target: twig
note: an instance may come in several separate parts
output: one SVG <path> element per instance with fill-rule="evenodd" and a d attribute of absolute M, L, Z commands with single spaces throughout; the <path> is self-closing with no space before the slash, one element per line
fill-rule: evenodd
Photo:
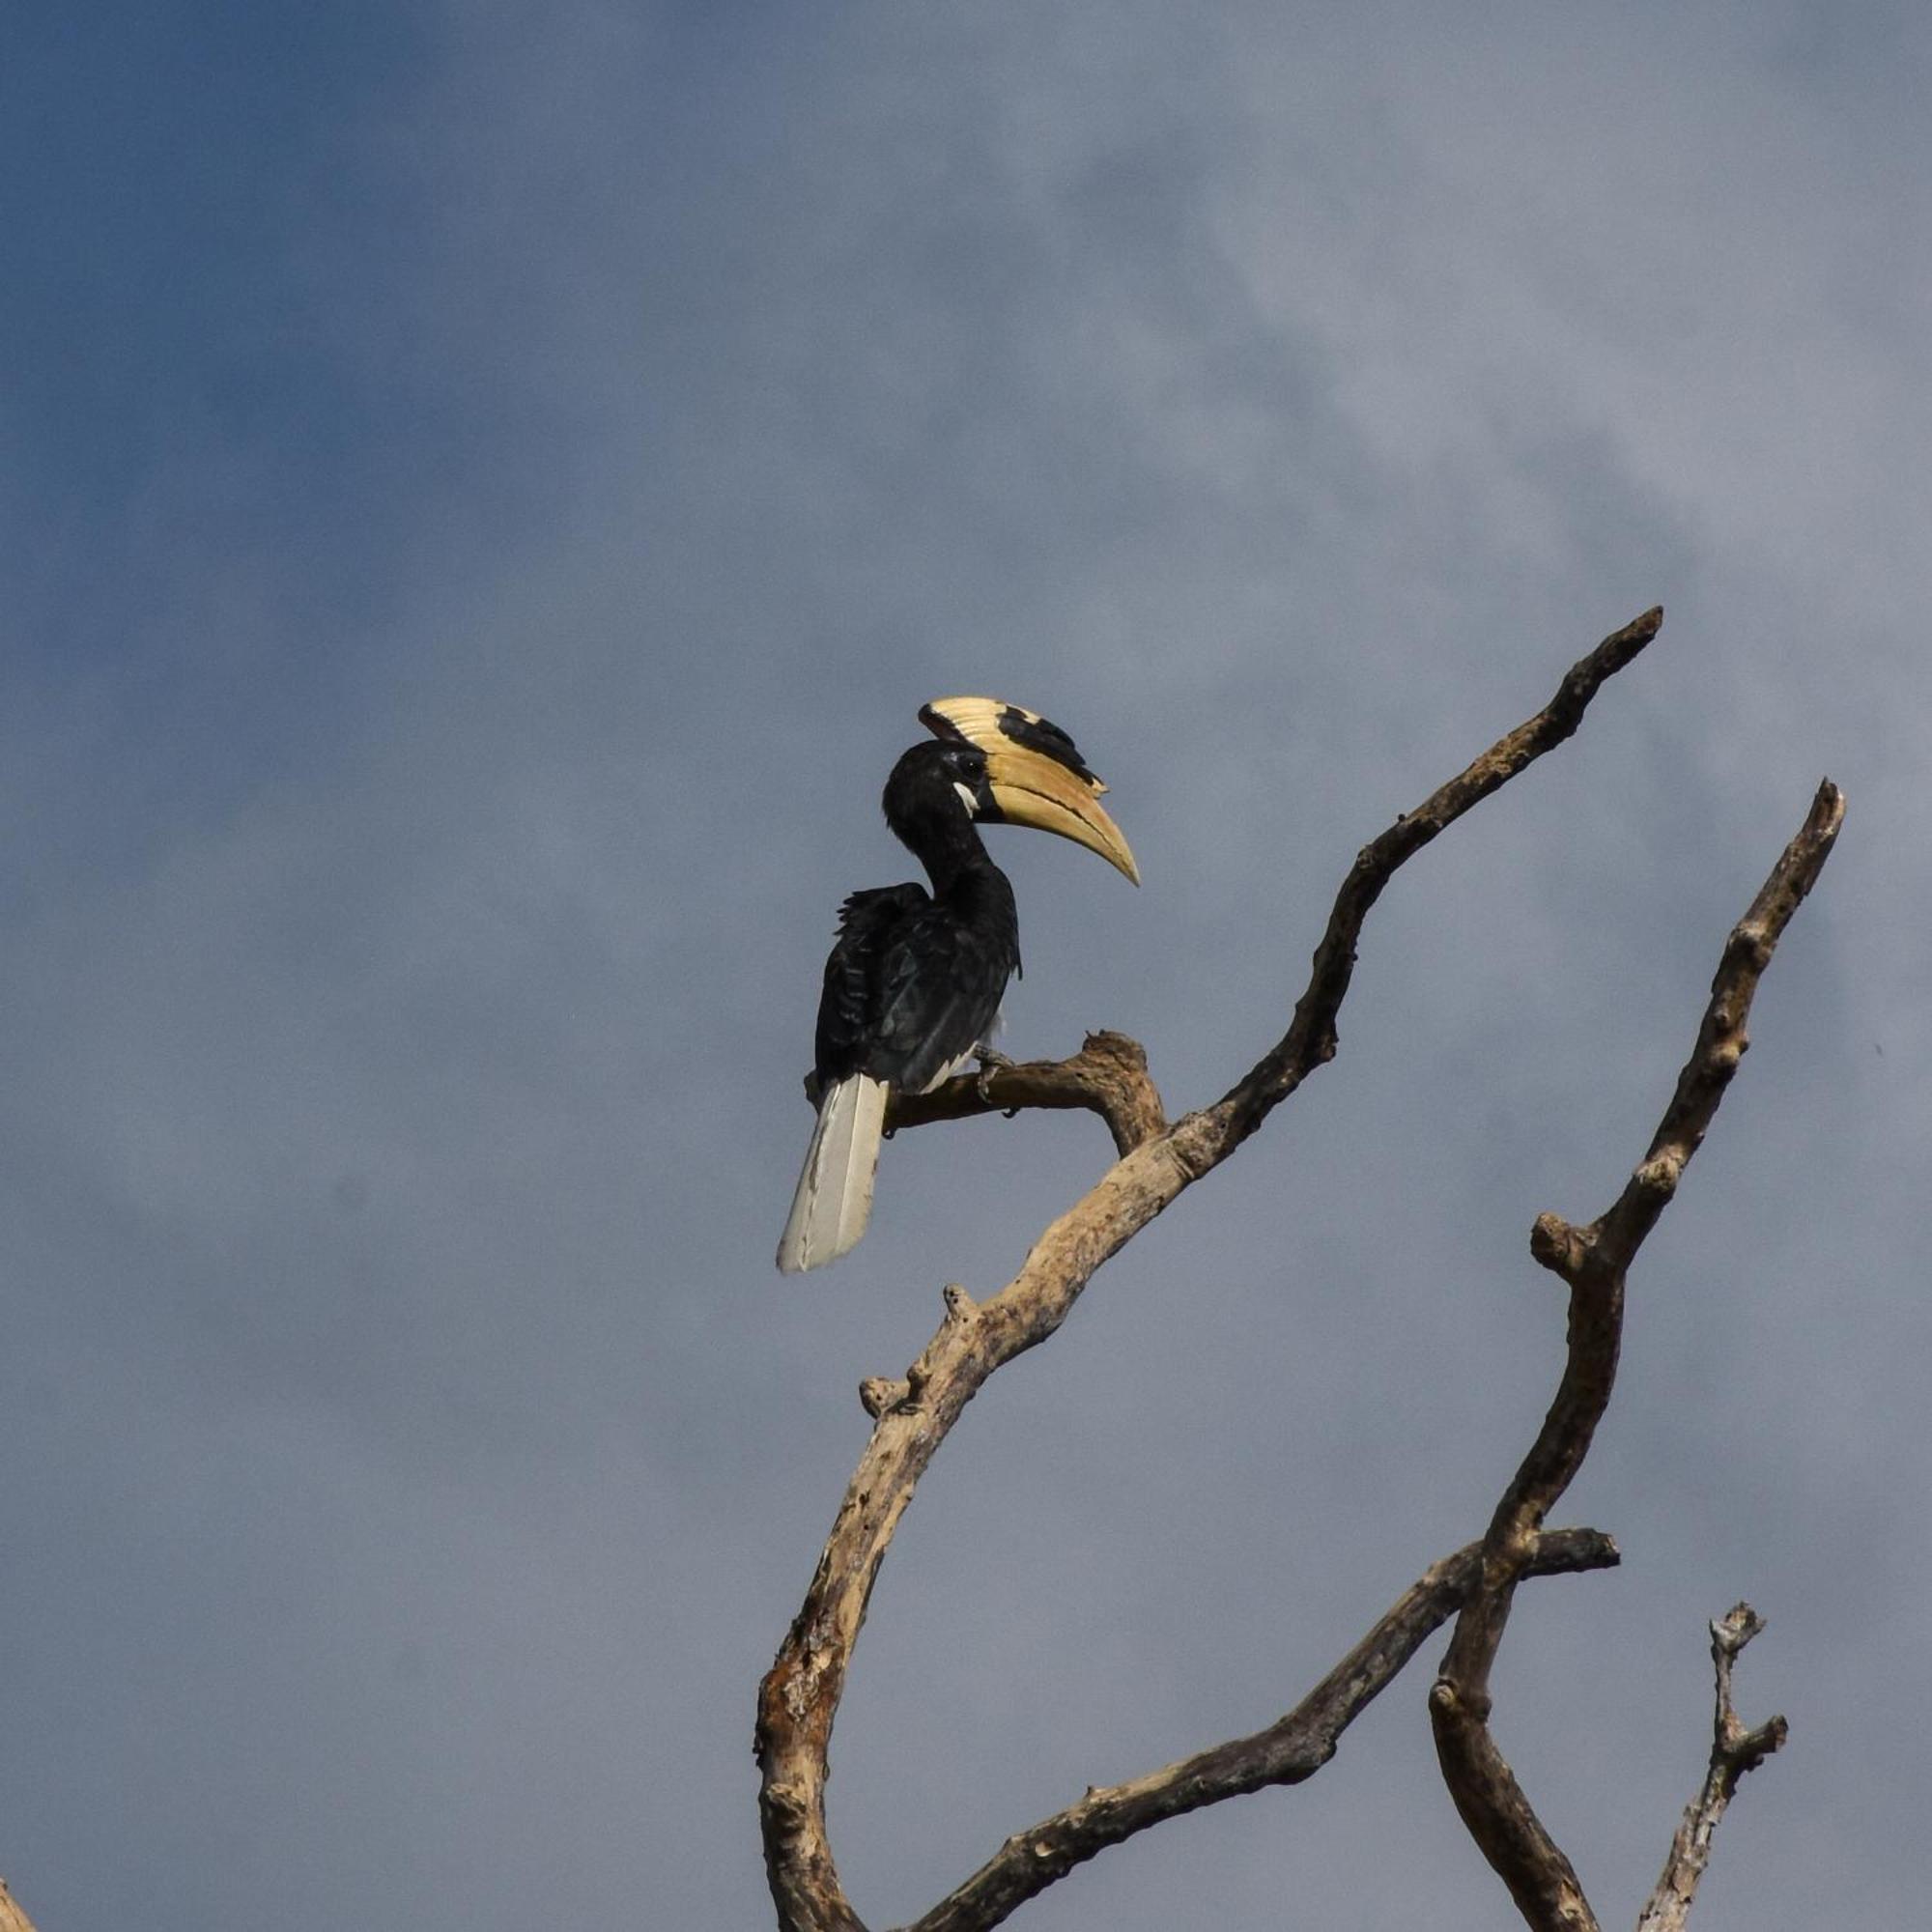
<path fill-rule="evenodd" d="M 1514 1592 L 1546 1514 L 1574 1478 L 1610 1397 L 1618 1361 L 1626 1271 L 1696 1151 L 1748 1043 L 1746 1027 L 1757 984 L 1788 922 L 1818 878 L 1843 819 L 1843 795 L 1826 780 L 1805 819 L 1725 947 L 1695 1044 L 1650 1147 L 1615 1204 L 1594 1223 L 1580 1229 L 1548 1213 L 1532 1232 L 1532 1254 L 1570 1285 L 1569 1348 L 1559 1386 L 1540 1433 L 1497 1506 L 1485 1541 L 1481 1584 L 1462 1612 L 1430 1701 L 1438 1755 L 1452 1798 L 1477 1844 L 1509 1889 L 1524 1920 L 1539 1932 L 1595 1932 L 1596 1922 L 1573 1869 L 1532 1810 L 1490 1733 L 1490 1674 L 1509 1615 Z"/>
<path fill-rule="evenodd" d="M 864 1932 L 839 1882 L 826 1833 L 825 1796 L 831 1730 L 879 1564 L 921 1475 L 968 1402 L 997 1368 L 1054 1334 L 1097 1268 L 1193 1182 L 1229 1156 L 1315 1067 L 1334 1056 L 1337 1015 L 1351 978 L 1355 945 L 1369 910 L 1399 867 L 1471 808 L 1574 732 L 1597 691 L 1649 643 L 1662 624 L 1656 609 L 1610 637 L 1568 671 L 1551 702 L 1365 847 L 1343 883 L 1288 1033 L 1221 1101 L 1136 1143 L 1071 1209 L 1046 1228 L 1013 1281 L 981 1305 L 956 1288 L 947 1291 L 947 1318 L 902 1382 L 878 1378 L 867 1385 L 874 1431 L 847 1490 L 806 1598 L 760 1690 L 755 1745 L 761 1771 L 760 1804 L 766 1861 L 781 1932 Z"/>
<path fill-rule="evenodd" d="M 1730 1689 L 1736 1657 L 1764 1629 L 1764 1620 L 1744 1602 L 1710 1626 L 1716 1683 L 1715 1737 L 1703 1788 L 1685 1812 L 1658 1884 L 1639 1917 L 1637 1932 L 1681 1932 L 1709 1861 L 1715 1832 L 1742 1777 L 1783 1746 L 1789 1729 L 1781 1714 L 1749 1730 L 1738 1719 Z"/>

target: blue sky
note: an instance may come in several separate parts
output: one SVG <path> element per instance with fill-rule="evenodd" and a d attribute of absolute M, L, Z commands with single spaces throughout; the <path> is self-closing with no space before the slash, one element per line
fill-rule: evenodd
<path fill-rule="evenodd" d="M 1575 741 L 1415 862 L 1374 913 L 1334 1066 L 1099 1278 L 1065 1330 L 977 1400 L 910 1511 L 881 1580 L 835 1745 L 834 1844 L 868 1923 L 912 1918 L 1034 1816 L 1285 1710 L 1423 1566 L 1477 1533 L 1553 1384 L 1558 1314 L 1524 1244 L 1538 1211 L 1594 1214 L 1642 1150 L 1690 1038 L 1720 944 L 1827 772 L 1850 793 L 1848 830 L 1760 996 L 1751 1058 L 1634 1281 L 1623 1387 L 1565 1517 L 1618 1536 L 1624 1569 L 1526 1591 L 1503 1657 L 1497 1733 L 1608 1923 L 1631 1922 L 1707 1748 L 1705 1621 L 1746 1595 L 1771 1621 L 1740 1671 L 1742 1706 L 1794 1726 L 1725 1822 L 1700 1924 L 1904 1923 L 1923 1892 L 1911 1716 L 1924 1707 L 1926 1317 L 1918 1254 L 1928 1118 L 1926 660 L 1932 32 L 1910 8 L 638 8 L 43 9 L 0 63 L 8 234 L 0 405 L 0 902 L 12 1024 L 0 1037 L 2 1656 L 0 1870 L 42 1927 L 761 1923 L 751 1708 L 864 1437 L 853 1387 L 919 1351 L 950 1279 L 989 1293 L 1104 1157 L 1092 1122 L 1042 1116 L 923 1130 L 888 1148 L 872 1233 L 834 1272 L 781 1283 L 769 1262 L 810 1122 L 801 1095 L 820 960 L 842 894 L 909 874 L 875 800 L 925 697 L 988 690 L 1062 721 L 1105 774 L 1147 879 L 1139 895 L 1064 845 L 1008 837 L 1029 974 L 1008 1001 L 1008 1050 L 1054 1055 L 1102 1024 L 1141 1037 L 1174 1111 L 1213 1098 L 1279 1032 L 1356 847 L 1548 696 L 1571 660 L 1655 601 L 1667 625 Z M 1430 1651 L 1311 1785 L 1165 1828 L 1080 1871 L 1030 1915 L 1067 1931 L 1272 1918 L 1286 1894 L 1321 1924 L 1493 1926 L 1505 1903 L 1439 1790 L 1422 1704 Z"/>

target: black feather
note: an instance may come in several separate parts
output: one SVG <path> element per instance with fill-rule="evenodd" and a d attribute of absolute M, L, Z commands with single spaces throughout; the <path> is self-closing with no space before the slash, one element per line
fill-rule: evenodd
<path fill-rule="evenodd" d="M 855 1072 L 866 1072 L 902 1092 L 923 1092 L 988 1037 L 1009 980 L 1019 968 L 1016 909 L 1009 882 L 986 854 L 974 824 L 975 814 L 992 812 L 983 754 L 968 745 L 938 743 L 916 746 L 898 761 L 885 790 L 885 810 L 890 827 L 925 866 L 933 890 L 910 883 L 854 893 L 843 904 L 838 940 L 827 962 L 816 1032 L 815 1073 L 821 1089 Z M 976 799 L 969 813 L 958 787 Z"/>

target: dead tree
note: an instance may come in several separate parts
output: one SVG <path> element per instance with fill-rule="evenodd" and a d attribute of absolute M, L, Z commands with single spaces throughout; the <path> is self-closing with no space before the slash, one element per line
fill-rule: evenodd
<path fill-rule="evenodd" d="M 1596 693 L 1658 635 L 1662 612 L 1653 609 L 1572 667 L 1550 703 L 1363 847 L 1343 883 L 1288 1031 L 1223 1098 L 1170 1124 L 1139 1044 L 1113 1033 L 1094 1034 L 1071 1061 L 1015 1065 L 894 1103 L 894 1126 L 1030 1107 L 1083 1107 L 1102 1117 L 1120 1152 L 1116 1164 L 1037 1239 L 1016 1278 L 983 1303 L 948 1286 L 943 1323 L 903 1378 L 865 1381 L 860 1397 L 875 1423 L 800 1610 L 760 1690 L 756 1733 L 765 1860 L 781 1932 L 866 1932 L 839 1882 L 826 1830 L 825 1798 L 831 1730 L 877 1570 L 916 1484 L 965 1406 L 997 1368 L 1052 1336 L 1096 1270 L 1184 1190 L 1229 1156 L 1337 1050 L 1337 1024 L 1366 916 L 1398 868 L 1465 812 L 1576 731 Z M 1541 1824 L 1492 1738 L 1491 1675 L 1519 1583 L 1532 1577 L 1610 1567 L 1619 1560 L 1612 1539 L 1591 1528 L 1548 1529 L 1547 1518 L 1578 1470 L 1614 1387 L 1628 1270 L 1708 1129 L 1746 1047 L 1750 1002 L 1783 929 L 1818 876 L 1843 819 L 1843 796 L 1829 781 L 1724 947 L 1695 1042 L 1650 1145 L 1610 1208 L 1585 1227 L 1545 1213 L 1532 1229 L 1531 1254 L 1569 1289 L 1568 1350 L 1546 1419 L 1479 1539 L 1431 1566 L 1294 1709 L 1271 1725 L 1123 1783 L 1098 1789 L 1015 1834 L 906 1932 L 981 1932 L 1105 1848 L 1159 1822 L 1236 1795 L 1308 1779 L 1334 1754 L 1343 1732 L 1445 1622 L 1455 1629 L 1428 1701 L 1443 1779 L 1472 1836 L 1536 1932 L 1594 1932 L 1598 1923 L 1568 1861 Z M 1747 1729 L 1731 1704 L 1732 1662 L 1762 1623 L 1742 1604 L 1712 1625 L 1718 1705 L 1709 1767 L 1639 1920 L 1639 1932 L 1666 1932 L 1685 1923 L 1720 1816 L 1742 1776 L 1784 1743 L 1782 1718 Z"/>

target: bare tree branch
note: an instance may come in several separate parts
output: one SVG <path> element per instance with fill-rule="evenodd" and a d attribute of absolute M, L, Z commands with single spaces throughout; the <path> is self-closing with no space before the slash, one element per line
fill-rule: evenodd
<path fill-rule="evenodd" d="M 1336 1019 L 1351 977 L 1355 948 L 1366 916 L 1397 868 L 1469 809 L 1575 732 L 1596 692 L 1656 637 L 1662 613 L 1654 610 L 1605 640 L 1568 671 L 1551 702 L 1363 849 L 1343 884 L 1288 1033 L 1222 1100 L 1132 1146 L 1074 1207 L 1046 1229 L 1012 1282 L 982 1305 L 949 1288 L 946 1320 L 901 1383 L 878 1378 L 866 1386 L 874 1431 L 845 1494 L 807 1597 L 760 1690 L 756 1734 L 764 1853 L 782 1932 L 864 1932 L 839 1882 L 826 1834 L 825 1795 L 831 1729 L 879 1564 L 917 1482 L 967 1403 L 996 1368 L 1054 1334 L 1097 1268 L 1197 1179 L 1227 1158 L 1337 1045 Z"/>
<path fill-rule="evenodd" d="M 1709 1860 L 1715 1832 L 1742 1777 L 1784 1746 L 1789 1728 L 1780 1715 L 1747 1731 L 1737 1716 L 1730 1688 L 1736 1656 L 1764 1629 L 1764 1620 L 1744 1602 L 1710 1625 L 1716 1682 L 1714 1739 L 1707 1775 L 1701 1791 L 1687 1809 L 1658 1883 L 1640 1916 L 1636 1932 L 1682 1932 Z"/>
<path fill-rule="evenodd" d="M 892 1095 L 887 1120 L 887 1132 L 938 1121 L 963 1119 L 993 1111 L 1013 1112 L 1023 1109 L 1088 1109 L 1105 1121 L 1122 1156 L 1168 1127 L 1159 1094 L 1149 1074 L 1146 1053 L 1139 1043 L 1120 1033 L 1104 1031 L 1087 1035 L 1081 1053 L 1063 1062 L 1008 1063 L 990 1067 L 983 1075 L 959 1075 L 930 1094 Z"/>
<path fill-rule="evenodd" d="M 1430 1568 L 1296 1707 L 1264 1731 L 1212 1747 L 1151 1775 L 1119 1785 L 1091 1789 L 1079 1803 L 1009 1839 L 996 1856 L 906 1932 L 985 1932 L 1085 1860 L 1152 1825 L 1234 1796 L 1306 1780 L 1334 1755 L 1342 1733 L 1404 1668 L 1423 1642 L 1456 1611 L 1479 1577 L 1482 1546 L 1477 1542 Z M 1612 1540 L 1588 1529 L 1544 1533 L 1526 1574 L 1539 1577 L 1612 1567 L 1621 1559 Z"/>
<path fill-rule="evenodd" d="M 1357 940 L 1367 915 L 1398 867 L 1483 799 L 1576 732 L 1589 704 L 1606 680 L 1629 665 L 1658 635 L 1664 615 L 1658 606 L 1609 637 L 1567 672 L 1548 706 L 1505 737 L 1361 851 L 1341 890 L 1288 1034 L 1212 1111 L 1236 1145 L 1315 1068 L 1332 1058 L 1338 1045 L 1336 1019 L 1351 979 Z"/>
<path fill-rule="evenodd" d="M 1571 1866 L 1533 1812 L 1490 1732 L 1490 1671 L 1541 1523 L 1578 1469 L 1610 1396 L 1618 1364 L 1626 1271 L 1696 1151 L 1748 1043 L 1746 1027 L 1757 984 L 1788 922 L 1818 878 L 1843 819 L 1843 795 L 1826 780 L 1807 816 L 1724 948 L 1696 1042 L 1647 1152 L 1612 1208 L 1584 1229 L 1546 1213 L 1532 1231 L 1532 1254 L 1570 1285 L 1569 1346 L 1559 1387 L 1537 1437 L 1497 1506 L 1485 1541 L 1480 1583 L 1462 1612 L 1430 1701 L 1441 1769 L 1458 1810 L 1529 1925 L 1542 1932 L 1594 1932 L 1597 1924 Z"/>

